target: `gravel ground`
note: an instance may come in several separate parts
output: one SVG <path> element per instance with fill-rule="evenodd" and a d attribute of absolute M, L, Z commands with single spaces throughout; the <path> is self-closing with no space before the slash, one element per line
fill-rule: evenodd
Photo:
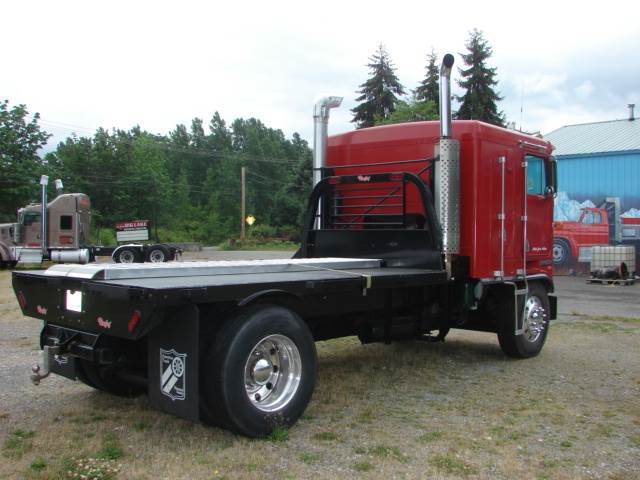
<path fill-rule="evenodd" d="M 0 377 L 2 381 L 0 391 L 0 478 L 69 478 L 84 471 L 86 458 L 100 458 L 101 478 L 291 478 L 589 478 L 640 479 L 640 319 L 639 286 L 617 287 L 590 285 L 575 277 L 556 278 L 560 315 L 540 356 L 523 362 L 506 359 L 501 353 L 494 335 L 454 331 L 443 345 L 404 341 L 388 346 L 377 344 L 361 346 L 353 337 L 318 343 L 319 375 L 316 392 L 304 418 L 281 438 L 250 440 L 178 419 L 151 409 L 145 399 L 127 400 L 111 397 L 57 376 L 46 379 L 38 388 L 28 382 L 28 366 L 39 359 L 37 344 L 40 322 L 22 317 L 10 287 L 10 272 L 0 271 Z M 280 252 L 218 252 L 206 249 L 187 258 L 273 258 L 289 256 Z M 117 468 L 120 472 L 108 474 L 107 468 Z"/>

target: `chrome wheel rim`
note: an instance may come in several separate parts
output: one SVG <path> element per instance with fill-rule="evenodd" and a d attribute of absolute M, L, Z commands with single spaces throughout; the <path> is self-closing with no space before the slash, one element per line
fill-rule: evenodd
<path fill-rule="evenodd" d="M 158 249 L 157 249 L 150 251 L 149 258 L 150 262 L 157 263 L 161 263 L 165 261 L 165 256 L 162 250 Z"/>
<path fill-rule="evenodd" d="M 545 328 L 546 324 L 545 320 L 546 314 L 543 304 L 540 298 L 536 296 L 530 296 L 527 300 L 525 307 L 524 318 L 524 338 L 530 342 L 536 342 L 542 334 Z"/>
<path fill-rule="evenodd" d="M 265 337 L 256 344 L 249 355 L 245 364 L 244 375 L 245 391 L 251 403 L 258 409 L 264 412 L 274 412 L 282 409 L 290 403 L 298 389 L 301 381 L 302 363 L 300 352 L 294 342 L 284 335 L 276 334 Z"/>
<path fill-rule="evenodd" d="M 135 258 L 133 252 L 129 251 L 130 250 L 126 250 L 124 251 L 119 253 L 119 257 L 120 263 L 134 263 Z"/>

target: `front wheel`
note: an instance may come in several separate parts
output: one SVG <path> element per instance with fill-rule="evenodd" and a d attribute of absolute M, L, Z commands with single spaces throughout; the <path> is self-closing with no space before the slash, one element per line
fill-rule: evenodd
<path fill-rule="evenodd" d="M 514 306 L 509 302 L 504 302 L 507 308 L 501 307 L 498 328 L 498 339 L 501 348 L 506 355 L 517 358 L 528 358 L 538 355 L 543 347 L 548 333 L 549 323 L 550 304 L 546 288 L 540 283 L 534 282 L 529 284 L 529 290 L 524 306 L 523 333 L 515 335 L 515 325 L 514 312 L 509 310 Z"/>
<path fill-rule="evenodd" d="M 203 362 L 201 383 L 202 387 L 204 411 L 208 420 L 222 425 L 238 433 L 253 437 L 267 436 L 276 426 L 290 426 L 301 416 L 310 400 L 315 384 L 317 359 L 314 340 L 306 324 L 297 314 L 285 308 L 272 305 L 257 305 L 247 308 L 226 322 L 216 336 Z"/>

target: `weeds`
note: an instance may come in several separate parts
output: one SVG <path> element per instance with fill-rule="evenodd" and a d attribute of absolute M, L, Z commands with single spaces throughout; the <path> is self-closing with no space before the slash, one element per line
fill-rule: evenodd
<path fill-rule="evenodd" d="M 321 457 L 318 453 L 310 452 L 304 452 L 299 455 L 300 462 L 301 461 L 306 464 L 312 464 L 318 462 L 321 458 Z"/>
<path fill-rule="evenodd" d="M 97 454 L 97 459 L 106 460 L 116 460 L 122 458 L 124 455 L 124 451 L 120 446 L 117 438 L 111 432 L 105 435 L 102 448 Z"/>
<path fill-rule="evenodd" d="M 429 463 L 438 469 L 449 474 L 464 475 L 470 475 L 478 473 L 478 470 L 474 467 L 455 457 L 450 455 L 437 455 L 430 460 Z"/>
<path fill-rule="evenodd" d="M 337 441 L 339 436 L 335 433 L 331 431 L 324 431 L 322 432 L 316 433 L 313 437 L 314 439 L 327 442 L 333 441 Z"/>
<path fill-rule="evenodd" d="M 39 472 L 43 470 L 47 467 L 47 462 L 42 459 L 35 459 L 30 465 L 30 469 L 34 471 Z"/>
<path fill-rule="evenodd" d="M 282 426 L 276 426 L 267 437 L 271 442 L 278 443 L 283 443 L 289 440 L 289 431 L 286 427 Z"/>
<path fill-rule="evenodd" d="M 417 441 L 424 444 L 434 442 L 441 439 L 443 436 L 442 432 L 438 431 L 431 431 L 423 434 L 418 437 L 417 436 Z"/>
<path fill-rule="evenodd" d="M 360 472 L 366 472 L 370 471 L 374 468 L 372 464 L 370 462 L 366 461 L 361 461 L 359 462 L 358 462 L 353 465 L 353 469 Z"/>
<path fill-rule="evenodd" d="M 10 458 L 21 458 L 23 454 L 29 451 L 33 448 L 33 444 L 32 439 L 34 435 L 34 431 L 15 430 L 5 441 L 3 447 L 3 456 Z"/>
<path fill-rule="evenodd" d="M 97 458 L 79 458 L 71 461 L 64 470 L 63 478 L 78 480 L 111 480 L 115 478 L 120 471 L 121 465 L 116 465 L 113 460 Z"/>

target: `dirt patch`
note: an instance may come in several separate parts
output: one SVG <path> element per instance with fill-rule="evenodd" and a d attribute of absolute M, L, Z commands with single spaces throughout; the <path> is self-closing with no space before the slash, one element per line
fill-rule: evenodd
<path fill-rule="evenodd" d="M 443 344 L 407 342 L 361 346 L 354 337 L 318 343 L 319 377 L 311 405 L 297 425 L 266 440 L 252 440 L 166 415 L 151 408 L 145 398 L 130 400 L 112 397 L 63 378 L 48 378 L 38 388 L 28 383 L 28 366 L 39 357 L 36 348 L 40 321 L 22 318 L 11 291 L 9 273 L 0 271 L 0 347 L 4 353 L 0 368 L 3 385 L 0 397 L 0 478 L 75 478 L 93 469 L 98 478 L 140 479 L 163 478 L 473 478 L 510 479 L 639 478 L 640 465 L 640 322 L 627 319 L 566 315 L 552 325 L 548 342 L 539 357 L 518 362 L 503 357 L 494 335 L 454 330 Z"/>

